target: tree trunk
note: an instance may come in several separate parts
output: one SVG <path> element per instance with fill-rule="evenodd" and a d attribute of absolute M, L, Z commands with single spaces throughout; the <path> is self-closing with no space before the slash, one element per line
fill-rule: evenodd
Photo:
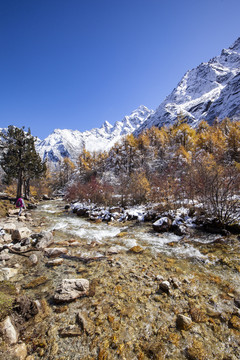
<path fill-rule="evenodd" d="M 22 189 L 23 181 L 22 170 L 20 169 L 18 174 L 18 178 L 17 191 L 17 198 L 21 197 L 22 195 Z"/>

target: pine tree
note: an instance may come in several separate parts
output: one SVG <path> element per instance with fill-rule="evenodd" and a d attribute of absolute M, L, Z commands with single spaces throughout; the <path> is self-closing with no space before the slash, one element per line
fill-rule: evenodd
<path fill-rule="evenodd" d="M 37 153 L 35 147 L 35 138 L 31 135 L 30 128 L 27 133 L 24 131 L 24 127 L 20 128 L 15 127 L 10 124 L 6 133 L 1 133 L 1 137 L 3 138 L 3 150 L 2 157 L 0 163 L 5 173 L 4 179 L 7 184 L 11 183 L 13 179 L 17 179 L 17 197 L 21 197 L 23 193 L 23 187 L 25 199 L 29 197 L 30 189 L 30 180 L 33 178 L 38 178 L 46 172 L 46 166 L 45 162 L 42 162 L 40 157 Z"/>

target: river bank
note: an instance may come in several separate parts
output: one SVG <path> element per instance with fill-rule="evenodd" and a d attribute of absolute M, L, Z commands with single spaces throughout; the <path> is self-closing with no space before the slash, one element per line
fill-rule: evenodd
<path fill-rule="evenodd" d="M 152 224 L 126 220 L 124 223 L 99 223 L 76 216 L 67 210 L 63 201 L 45 202 L 19 222 L 13 213 L 7 222 L 12 225 L 2 238 L 2 245 L 0 271 L 2 278 L 0 290 L 2 301 L 6 307 L 6 296 L 12 300 L 6 312 L 2 314 L 1 358 L 16 359 L 86 359 L 141 359 L 194 359 L 198 360 L 209 359 L 235 360 L 240 358 L 240 247 L 237 235 L 222 236 L 202 233 L 193 228 L 191 234 L 181 236 L 170 233 L 157 233 L 153 231 Z M 12 340 L 8 337 L 9 332 L 2 330 L 11 328 Z M 6 226 L 6 218 L 1 222 L 2 227 Z"/>

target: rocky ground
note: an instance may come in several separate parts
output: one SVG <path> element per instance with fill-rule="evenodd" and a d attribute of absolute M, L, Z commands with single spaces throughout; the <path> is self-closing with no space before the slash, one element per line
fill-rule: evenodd
<path fill-rule="evenodd" d="M 128 230 L 118 233 L 111 244 L 92 242 L 76 237 L 61 234 L 57 231 L 45 231 L 45 224 L 52 220 L 45 217 L 36 219 L 27 212 L 19 219 L 13 209 L 9 217 L 1 219 L 0 260 L 0 312 L 1 328 L 0 359 L 51 359 L 55 360 L 72 359 L 97 360 L 110 359 L 143 360 L 148 359 L 235 360 L 240 358 L 240 254 L 239 239 L 237 235 L 220 236 L 211 242 L 196 242 L 192 233 L 178 239 L 187 246 L 193 243 L 203 256 L 201 259 L 167 255 L 163 253 L 154 253 L 146 246 L 135 246 L 127 250 L 120 248 L 123 239 L 128 237 Z M 127 224 L 136 231 L 152 232 L 152 223 L 143 227 L 138 222 Z M 169 247 L 175 248 L 177 254 L 179 242 L 173 242 Z"/>

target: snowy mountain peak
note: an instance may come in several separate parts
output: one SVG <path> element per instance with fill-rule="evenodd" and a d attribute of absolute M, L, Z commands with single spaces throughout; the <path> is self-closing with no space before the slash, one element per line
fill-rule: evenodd
<path fill-rule="evenodd" d="M 147 120 L 135 133 L 137 134 L 146 128 L 154 126 L 160 127 L 164 125 L 172 124 L 180 114 L 186 117 L 191 125 L 196 126 L 203 118 L 211 124 L 217 117 L 220 119 L 227 117 L 234 119 L 240 119 L 240 37 L 227 49 L 223 49 L 220 55 L 215 57 L 208 62 L 202 63 L 197 67 L 187 72 L 183 77 L 175 89 L 166 98 L 155 111 Z"/>
<path fill-rule="evenodd" d="M 60 161 L 65 157 L 68 157 L 75 162 L 83 148 L 91 152 L 103 151 L 108 150 L 125 135 L 131 133 L 144 123 L 144 121 L 154 112 L 146 107 L 141 105 L 138 109 L 134 110 L 129 116 L 125 116 L 122 121 L 116 121 L 114 125 L 112 125 L 106 120 L 101 127 L 83 132 L 76 130 L 62 129 L 56 129 L 45 139 L 36 144 L 37 149 L 43 159 L 48 159 L 49 162 L 57 164 Z"/>
<path fill-rule="evenodd" d="M 229 49 L 235 51 L 239 52 L 240 50 L 240 36 L 233 44 L 233 45 L 229 47 Z"/>

